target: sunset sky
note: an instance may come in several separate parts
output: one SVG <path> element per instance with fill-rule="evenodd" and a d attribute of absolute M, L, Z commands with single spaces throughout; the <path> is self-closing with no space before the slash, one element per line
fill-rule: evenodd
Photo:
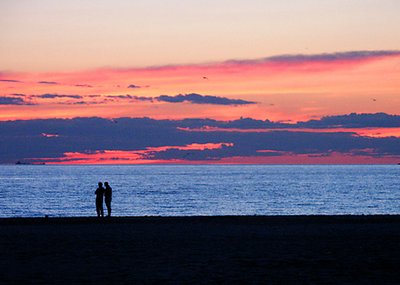
<path fill-rule="evenodd" d="M 0 142 L 0 163 L 10 163 L 17 161 L 56 163 L 400 163 L 400 16 L 400 2 L 396 0 L 303 0 L 261 1 L 227 0 L 209 1 L 146 0 L 140 1 L 38 0 L 0 1 L 0 133 L 3 138 Z M 117 122 L 119 118 L 153 118 L 155 126 L 174 121 L 172 128 L 184 136 L 176 135 L 176 141 L 146 140 L 120 133 L 136 131 L 137 136 L 143 135 L 131 121 L 124 128 L 104 125 L 115 136 L 115 141 L 102 145 L 87 143 L 90 139 L 97 140 L 100 133 L 90 135 L 90 130 L 103 123 L 90 121 L 89 117 L 98 117 Z M 265 140 L 269 143 L 283 133 L 293 135 L 304 135 L 312 141 L 318 136 L 349 136 L 349 141 L 339 142 L 346 145 L 297 149 L 288 146 L 283 149 L 272 145 L 253 145 L 247 149 L 239 143 L 248 140 Z M 93 125 L 87 124 L 80 137 L 66 130 L 65 126 L 48 130 L 49 125 L 70 124 L 70 129 L 81 128 L 81 121 L 69 120 L 77 117 L 87 118 Z M 342 120 L 340 124 L 301 125 L 311 121 L 324 121 L 325 117 Z M 185 119 L 211 119 L 219 123 L 211 126 L 205 121 L 197 126 L 185 124 Z M 24 120 L 25 124 L 33 124 L 37 133 L 27 132 L 16 120 Z M 237 121 L 239 126 L 227 129 L 218 124 Z M 245 126 L 243 118 L 252 118 L 256 127 Z M 34 152 L 38 146 L 57 152 Z M 266 121 L 277 124 L 258 127 L 257 122 Z M 37 138 L 37 146 L 31 145 L 32 138 Z M 370 116 L 350 116 L 351 112 Z M 142 128 L 148 130 L 149 126 L 144 120 Z M 359 125 L 350 124 L 355 117 Z M 355 140 L 359 141 L 353 146 L 348 145 Z"/>

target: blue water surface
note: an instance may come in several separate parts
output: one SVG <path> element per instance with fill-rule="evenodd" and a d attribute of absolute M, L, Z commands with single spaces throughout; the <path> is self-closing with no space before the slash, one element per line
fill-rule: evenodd
<path fill-rule="evenodd" d="M 95 216 L 95 191 L 98 181 L 108 181 L 113 189 L 113 216 L 142 216 L 149 215 L 172 216 L 211 215 L 288 215 L 341 214 L 400 214 L 400 166 L 394 165 L 160 165 L 137 165 L 77 166 L 23 165 L 2 165 L 0 169 L 0 217 L 40 217 L 46 215 L 57 217 L 64 216 Z"/>

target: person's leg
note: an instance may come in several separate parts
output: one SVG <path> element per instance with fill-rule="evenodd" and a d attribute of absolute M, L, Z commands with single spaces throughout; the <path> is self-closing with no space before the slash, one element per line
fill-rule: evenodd
<path fill-rule="evenodd" d="M 109 218 L 111 215 L 111 201 L 106 201 L 106 205 Z"/>
<path fill-rule="evenodd" d="M 99 218 L 100 216 L 101 212 L 100 214 L 100 209 L 98 205 L 96 205 L 96 209 L 97 215 Z"/>

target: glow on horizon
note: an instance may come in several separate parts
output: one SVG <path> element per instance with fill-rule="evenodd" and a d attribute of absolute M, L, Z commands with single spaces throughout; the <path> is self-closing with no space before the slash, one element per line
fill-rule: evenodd
<path fill-rule="evenodd" d="M 324 154 L 295 154 L 288 152 L 284 152 L 280 153 L 273 150 L 258 151 L 266 153 L 279 153 L 275 156 L 238 156 L 223 158 L 216 160 L 188 160 L 184 158 L 178 159 L 151 159 L 145 157 L 147 150 L 143 151 L 104 150 L 91 153 L 80 153 L 76 152 L 72 153 L 64 153 L 64 157 L 52 158 L 42 158 L 34 159 L 34 163 L 42 163 L 58 165 L 81 164 L 102 164 L 106 165 L 113 164 L 125 164 L 129 165 L 152 164 L 395 164 L 399 161 L 399 156 L 393 156 L 373 157 L 365 155 L 356 155 L 349 153 L 332 152 L 328 155 Z M 156 152 L 159 150 L 153 150 L 150 152 Z M 174 149 L 166 147 L 164 149 Z"/>

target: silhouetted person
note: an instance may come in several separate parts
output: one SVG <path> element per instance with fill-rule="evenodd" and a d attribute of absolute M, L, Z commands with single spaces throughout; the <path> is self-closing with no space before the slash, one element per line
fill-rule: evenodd
<path fill-rule="evenodd" d="M 103 197 L 105 190 L 103 187 L 103 186 L 102 182 L 99 182 L 98 185 L 98 187 L 95 192 L 96 196 L 96 206 L 97 216 L 100 217 L 104 217 L 103 204 Z"/>
<path fill-rule="evenodd" d="M 107 182 L 104 183 L 105 187 L 105 193 L 104 191 L 105 202 L 107 209 L 108 213 L 108 217 L 112 216 L 111 215 L 111 207 L 112 193 L 112 189 Z"/>

